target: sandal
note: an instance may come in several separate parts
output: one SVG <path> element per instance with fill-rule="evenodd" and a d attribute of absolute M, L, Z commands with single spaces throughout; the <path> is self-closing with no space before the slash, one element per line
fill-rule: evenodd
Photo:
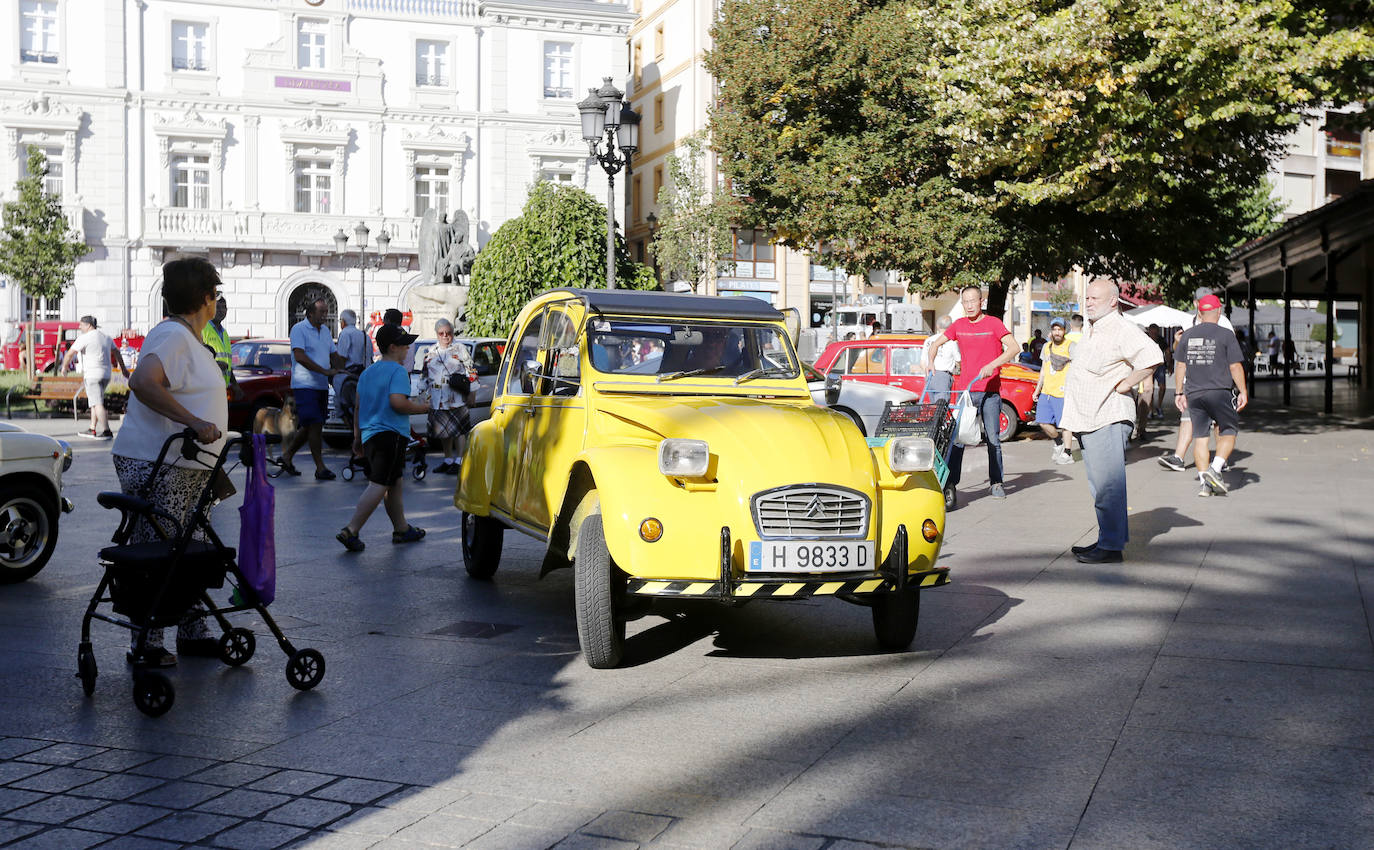
<path fill-rule="evenodd" d="M 276 462 L 280 469 L 280 474 L 286 474 L 297 477 L 301 475 L 300 471 L 296 468 L 292 462 L 283 459 Z"/>
<path fill-rule="evenodd" d="M 364 550 L 366 545 L 357 534 L 345 527 L 336 535 L 336 539 L 350 552 L 360 552 Z"/>
<path fill-rule="evenodd" d="M 409 525 L 406 531 L 402 532 L 393 532 L 392 537 L 392 543 L 397 544 L 417 542 L 424 538 L 426 534 L 426 530 Z"/>

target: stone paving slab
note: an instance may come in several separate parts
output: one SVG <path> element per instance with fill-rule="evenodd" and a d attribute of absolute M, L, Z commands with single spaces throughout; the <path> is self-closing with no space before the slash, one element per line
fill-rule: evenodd
<path fill-rule="evenodd" d="M 1154 460 L 1173 440 L 1165 430 L 1128 453 L 1133 535 L 1124 566 L 1083 567 L 1067 551 L 1095 533 L 1081 464 L 1050 468 L 1045 441 L 1021 437 L 1006 446 L 1009 499 L 986 499 L 982 452 L 968 453 L 962 506 L 950 516 L 943 556 L 957 582 L 923 596 L 921 629 L 909 653 L 876 652 L 867 611 L 832 600 L 725 608 L 667 604 L 630 625 L 627 668 L 592 672 L 578 656 L 569 570 L 538 579 L 539 545 L 511 532 L 496 580 L 472 583 L 462 573 L 450 479 L 406 484 L 411 518 L 432 531 L 423 545 L 347 555 L 308 529 L 341 525 L 362 486 L 278 481 L 279 593 L 272 610 L 297 646 L 314 645 L 327 655 L 328 675 L 315 692 L 296 693 L 282 677 L 284 659 L 253 614 L 240 617 L 260 634 L 257 657 L 234 671 L 208 659 L 185 659 L 171 672 L 178 703 L 163 719 L 142 718 L 129 703 L 124 632 L 98 624 L 94 634 L 101 675 L 94 699 L 84 699 L 71 670 L 80 615 L 96 576 L 90 555 L 108 538 L 109 520 L 93 493 L 116 486 L 106 445 L 80 444 L 67 486 L 78 512 L 63 518 L 58 556 L 35 580 L 0 589 L 0 639 L 26 650 L 0 659 L 0 845 L 42 847 L 548 848 L 1173 847 L 1369 847 L 1374 830 L 1374 641 L 1374 431 L 1337 428 L 1261 405 L 1245 418 L 1230 497 L 1197 499 L 1192 474 L 1166 472 Z M 496 624 L 484 637 L 464 637 L 463 623 Z M 233 501 L 216 518 L 234 528 Z"/>

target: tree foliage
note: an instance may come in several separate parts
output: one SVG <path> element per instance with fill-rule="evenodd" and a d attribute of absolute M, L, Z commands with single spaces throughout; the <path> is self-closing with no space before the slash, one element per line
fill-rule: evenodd
<path fill-rule="evenodd" d="M 583 190 L 542 181 L 533 186 L 520 216 L 505 222 L 478 255 L 471 272 L 467 311 L 469 331 L 481 335 L 506 336 L 523 305 L 540 292 L 555 288 L 606 288 L 606 208 Z M 619 288 L 652 289 L 658 285 L 651 268 L 631 260 L 622 237 L 616 233 L 616 283 Z"/>
<path fill-rule="evenodd" d="M 736 218 L 738 206 L 727 193 L 713 191 L 708 184 L 703 161 L 706 147 L 704 133 L 695 133 L 682 140 L 682 153 L 667 156 L 668 180 L 658 193 L 659 223 L 653 241 L 654 259 L 667 280 L 685 280 L 695 292 L 714 277 L 721 258 L 729 254 L 732 246 L 731 227 Z"/>
<path fill-rule="evenodd" d="M 1176 283 L 1211 268 L 1255 226 L 1252 200 L 1285 135 L 1307 111 L 1353 99 L 1369 81 L 1374 29 L 1370 0 L 980 0 L 732 0 L 724 4 L 708 66 L 722 87 L 710 128 L 723 165 L 755 222 L 775 225 L 783 243 L 804 248 L 829 240 L 849 271 L 882 266 L 904 271 L 916 291 L 944 291 L 968 282 L 993 283 L 990 310 L 999 308 L 1009 280 L 1034 274 L 1053 280 L 1076 264 L 1093 274 Z"/>
<path fill-rule="evenodd" d="M 59 200 L 43 191 L 43 179 L 48 173 L 47 159 L 39 148 L 30 148 L 27 161 L 27 175 L 16 182 L 17 199 L 3 204 L 3 226 L 0 230 L 0 272 L 15 282 L 32 298 L 56 299 L 72 284 L 76 264 L 90 249 L 79 234 L 72 229 L 64 214 Z"/>

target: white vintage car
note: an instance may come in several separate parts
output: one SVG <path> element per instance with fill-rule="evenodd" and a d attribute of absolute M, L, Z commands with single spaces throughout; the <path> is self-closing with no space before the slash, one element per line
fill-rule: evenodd
<path fill-rule="evenodd" d="M 12 423 L 0 422 L 0 584 L 16 583 L 28 579 L 40 571 L 50 558 L 57 544 L 60 513 L 72 511 L 72 503 L 62 495 L 62 474 L 70 467 L 73 455 L 69 444 L 48 436 L 27 432 Z"/>

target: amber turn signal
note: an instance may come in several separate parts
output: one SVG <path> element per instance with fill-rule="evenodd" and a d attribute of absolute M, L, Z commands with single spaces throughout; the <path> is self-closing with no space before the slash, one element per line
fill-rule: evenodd
<path fill-rule="evenodd" d="M 663 524 L 658 520 L 654 518 L 646 518 L 641 523 L 639 527 L 639 534 L 644 541 L 651 543 L 655 542 L 661 538 L 663 533 Z"/>
<path fill-rule="evenodd" d="M 923 538 L 928 542 L 935 542 L 939 535 L 939 528 L 933 519 L 926 519 L 922 524 L 921 530 Z"/>

